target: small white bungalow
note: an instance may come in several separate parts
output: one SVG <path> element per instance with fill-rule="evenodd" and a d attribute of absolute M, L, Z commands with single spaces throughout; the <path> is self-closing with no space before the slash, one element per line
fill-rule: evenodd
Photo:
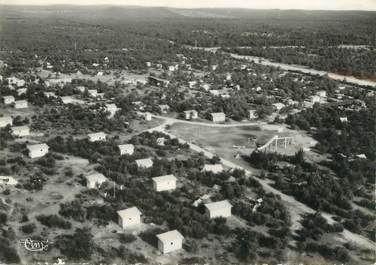
<path fill-rule="evenodd" d="M 99 133 L 94 133 L 88 134 L 88 137 L 90 142 L 105 141 L 106 139 L 106 134 L 103 132 L 97 132 Z"/>
<path fill-rule="evenodd" d="M 284 105 L 286 104 L 280 103 L 276 103 L 272 104 L 277 111 L 279 111 L 286 106 Z"/>
<path fill-rule="evenodd" d="M 3 96 L 3 100 L 4 104 L 8 105 L 13 103 L 15 102 L 15 98 L 12 96 Z"/>
<path fill-rule="evenodd" d="M 158 192 L 163 191 L 172 190 L 176 189 L 176 182 L 177 178 L 173 175 L 172 174 L 168 175 L 157 177 L 152 178 L 153 182 L 153 186 L 156 191 Z"/>
<path fill-rule="evenodd" d="M 27 145 L 27 149 L 29 150 L 29 154 L 30 158 L 37 158 L 42 157 L 48 153 L 49 147 L 47 144 L 43 143 L 41 144 L 37 144 Z"/>
<path fill-rule="evenodd" d="M 4 186 L 11 185 L 13 186 L 18 184 L 18 182 L 14 177 L 8 176 L 0 176 L 0 185 L 6 185 Z"/>
<path fill-rule="evenodd" d="M 213 122 L 225 122 L 226 118 L 225 113 L 221 112 L 217 113 L 211 113 L 211 117 Z"/>
<path fill-rule="evenodd" d="M 205 205 L 209 218 L 211 219 L 219 217 L 223 217 L 226 218 L 231 216 L 231 211 L 232 205 L 226 200 L 222 200 L 224 201 L 220 201 L 206 204 Z"/>
<path fill-rule="evenodd" d="M 186 120 L 195 119 L 199 118 L 198 117 L 198 112 L 195 110 L 186 110 L 188 111 L 184 111 L 185 117 Z"/>
<path fill-rule="evenodd" d="M 99 173 L 94 173 L 96 174 L 92 174 L 85 177 L 86 179 L 86 184 L 87 188 L 92 189 L 99 188 L 103 183 L 107 181 L 107 179 L 103 174 Z"/>
<path fill-rule="evenodd" d="M 15 105 L 13 106 L 17 109 L 21 109 L 28 108 L 28 104 L 27 100 L 18 100 L 14 102 Z"/>
<path fill-rule="evenodd" d="M 44 96 L 48 98 L 56 97 L 56 96 L 55 92 L 43 92 Z"/>
<path fill-rule="evenodd" d="M 327 96 L 327 92 L 325 90 L 321 90 L 317 92 L 316 95 L 320 97 L 322 99 L 326 98 Z"/>
<path fill-rule="evenodd" d="M 74 101 L 73 97 L 69 96 L 63 96 L 61 97 L 60 97 L 64 105 L 65 104 L 73 104 L 74 102 Z"/>
<path fill-rule="evenodd" d="M 158 241 L 158 249 L 164 254 L 181 249 L 184 238 L 181 234 L 181 233 L 176 230 L 175 230 L 160 234 L 157 235 Z"/>
<path fill-rule="evenodd" d="M 134 145 L 132 144 L 125 144 L 123 145 L 118 145 L 118 147 L 120 151 L 120 155 L 132 155 L 134 152 Z"/>
<path fill-rule="evenodd" d="M 152 116 L 151 113 L 147 112 L 144 114 L 144 119 L 147 121 L 151 121 L 152 120 Z"/>
<path fill-rule="evenodd" d="M 17 95 L 20 96 L 27 93 L 27 88 L 19 88 L 21 89 L 17 89 Z"/>
<path fill-rule="evenodd" d="M 212 89 L 214 90 L 209 90 L 209 93 L 213 95 L 214 96 L 219 96 L 221 94 L 219 90 Z"/>
<path fill-rule="evenodd" d="M 12 134 L 18 137 L 22 137 L 30 135 L 30 128 L 27 126 L 14 126 L 10 129 L 12 129 Z"/>
<path fill-rule="evenodd" d="M 343 123 L 344 123 L 348 122 L 348 118 L 346 117 L 340 117 L 340 121 Z"/>
<path fill-rule="evenodd" d="M 77 86 L 75 89 L 81 93 L 84 93 L 86 89 L 86 87 L 84 86 Z"/>
<path fill-rule="evenodd" d="M 165 140 L 167 140 L 163 137 L 158 137 L 160 138 L 157 138 L 156 142 L 158 146 L 164 146 L 165 144 Z"/>
<path fill-rule="evenodd" d="M 113 103 L 111 104 L 106 104 L 105 107 L 106 111 L 109 112 L 110 112 L 109 118 L 112 118 L 116 113 L 119 109 L 116 105 L 117 104 L 113 104 Z"/>
<path fill-rule="evenodd" d="M 118 219 L 118 224 L 124 229 L 125 229 L 141 224 L 141 214 L 142 214 L 137 207 L 131 207 L 117 212 L 119 218 Z"/>
<path fill-rule="evenodd" d="M 158 105 L 159 108 L 162 113 L 166 113 L 170 110 L 170 106 L 166 105 Z"/>
<path fill-rule="evenodd" d="M 144 159 L 139 159 L 135 161 L 137 165 L 138 168 L 149 168 L 153 166 L 153 160 L 150 158 L 146 158 Z"/>
<path fill-rule="evenodd" d="M 211 172 L 215 174 L 220 173 L 224 171 L 224 168 L 222 164 L 208 164 L 204 165 L 204 166 L 202 170 L 204 172 Z"/>
<path fill-rule="evenodd" d="M 249 119 L 252 120 L 257 118 L 258 117 L 257 112 L 256 110 L 250 110 L 248 111 L 249 115 Z"/>
<path fill-rule="evenodd" d="M 91 97 L 97 97 L 98 95 L 98 91 L 95 89 L 90 89 L 89 88 L 88 93 Z"/>
<path fill-rule="evenodd" d="M 12 125 L 13 124 L 13 120 L 12 117 L 8 116 L 2 116 L 4 117 L 0 117 L 0 128 L 5 127 L 8 125 Z"/>

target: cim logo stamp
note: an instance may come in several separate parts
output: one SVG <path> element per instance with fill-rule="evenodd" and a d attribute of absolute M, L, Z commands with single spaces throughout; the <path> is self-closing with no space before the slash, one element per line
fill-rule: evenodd
<path fill-rule="evenodd" d="M 21 243 L 25 248 L 26 250 L 34 252 L 46 251 L 50 242 L 47 240 L 34 240 L 30 238 L 28 238 L 23 241 L 21 241 Z"/>

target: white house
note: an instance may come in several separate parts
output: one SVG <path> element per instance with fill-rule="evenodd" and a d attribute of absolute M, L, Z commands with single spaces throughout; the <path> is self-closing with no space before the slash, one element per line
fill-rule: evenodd
<path fill-rule="evenodd" d="M 225 122 L 226 118 L 225 113 L 221 112 L 217 113 L 211 113 L 211 117 L 213 122 Z"/>
<path fill-rule="evenodd" d="M 189 88 L 193 88 L 197 83 L 197 81 L 188 81 L 188 84 Z"/>
<path fill-rule="evenodd" d="M 160 105 L 158 106 L 161 112 L 163 113 L 167 113 L 169 111 L 170 107 L 167 105 Z"/>
<path fill-rule="evenodd" d="M 76 89 L 78 91 L 81 93 L 84 93 L 86 89 L 86 87 L 84 86 L 77 86 Z"/>
<path fill-rule="evenodd" d="M 21 87 L 25 85 L 26 83 L 26 81 L 22 79 L 20 79 L 16 77 L 9 77 L 8 79 L 7 77 L 8 83 L 8 84 L 15 85 L 18 87 Z"/>
<path fill-rule="evenodd" d="M 13 121 L 12 117 L 8 116 L 2 116 L 4 117 L 0 117 L 0 128 L 5 127 L 9 124 L 10 125 L 14 124 L 13 123 Z"/>
<path fill-rule="evenodd" d="M 249 119 L 251 119 L 249 120 L 256 119 L 258 115 L 257 115 L 256 111 L 257 112 L 256 110 L 250 110 L 248 111 L 249 115 Z"/>
<path fill-rule="evenodd" d="M 4 104 L 8 105 L 13 103 L 15 102 L 15 98 L 12 96 L 3 96 L 3 100 Z"/>
<path fill-rule="evenodd" d="M 113 103 L 111 104 L 106 104 L 105 107 L 106 111 L 109 112 L 110 112 L 109 118 L 112 118 L 116 113 L 119 109 L 116 105 L 117 104 L 113 104 Z"/>
<path fill-rule="evenodd" d="M 73 97 L 69 96 L 63 96 L 61 97 L 60 97 L 64 105 L 65 104 L 73 104 L 74 102 L 74 101 Z"/>
<path fill-rule="evenodd" d="M 158 137 L 160 138 L 157 138 L 156 142 L 158 146 L 164 146 L 165 144 L 165 140 L 167 140 L 163 137 Z"/>
<path fill-rule="evenodd" d="M 186 110 L 188 111 L 184 111 L 185 117 L 186 120 L 195 119 L 199 118 L 198 117 L 198 112 L 195 110 Z"/>
<path fill-rule="evenodd" d="M 322 99 L 326 98 L 327 96 L 327 92 L 325 90 L 321 90 L 317 92 L 316 95 L 320 97 Z"/>
<path fill-rule="evenodd" d="M 97 97 L 98 95 L 98 93 L 96 89 L 90 89 L 89 88 L 88 93 L 91 97 Z"/>
<path fill-rule="evenodd" d="M 153 66 L 152 65 L 152 63 L 150 62 L 146 62 L 146 66 L 149 67 Z"/>
<path fill-rule="evenodd" d="M 151 121 L 152 120 L 152 116 L 151 113 L 147 112 L 144 114 L 144 119 L 147 121 Z"/>
<path fill-rule="evenodd" d="M 131 207 L 117 212 L 119 218 L 118 219 L 118 224 L 124 229 L 126 229 L 133 226 L 141 224 L 141 213 L 137 207 Z"/>
<path fill-rule="evenodd" d="M 15 177 L 7 176 L 0 176 L 0 185 L 17 185 L 18 183 L 19 182 L 15 179 L 13 178 Z"/>
<path fill-rule="evenodd" d="M 172 190 L 176 189 L 176 182 L 177 178 L 173 175 L 172 174 L 168 175 L 157 177 L 152 178 L 153 182 L 153 186 L 156 191 L 158 192 L 163 191 Z"/>
<path fill-rule="evenodd" d="M 94 189 L 100 187 L 103 183 L 107 181 L 107 179 L 103 174 L 99 173 L 94 173 L 96 174 L 92 174 L 85 177 L 86 179 L 86 184 L 87 188 L 92 189 Z"/>
<path fill-rule="evenodd" d="M 144 159 L 139 159 L 135 161 L 139 169 L 140 168 L 149 168 L 153 166 L 153 160 L 150 158 L 146 158 Z"/>
<path fill-rule="evenodd" d="M 340 117 L 340 121 L 343 123 L 344 123 L 348 122 L 348 118 L 346 117 Z"/>
<path fill-rule="evenodd" d="M 118 145 L 118 147 L 120 151 L 120 155 L 132 155 L 134 152 L 134 145 L 132 144 L 125 144 L 123 145 Z"/>
<path fill-rule="evenodd" d="M 21 109 L 28 108 L 28 104 L 27 100 L 18 100 L 14 102 L 15 105 L 13 106 L 17 109 Z"/>
<path fill-rule="evenodd" d="M 279 111 L 286 106 L 284 105 L 286 104 L 280 103 L 275 103 L 273 104 L 272 104 L 275 108 L 278 112 Z"/>
<path fill-rule="evenodd" d="M 208 215 L 210 219 L 220 217 L 225 217 L 223 218 L 230 217 L 231 215 L 231 211 L 232 205 L 226 200 L 222 200 L 224 201 L 220 201 L 206 204 L 205 205 L 207 212 Z"/>
<path fill-rule="evenodd" d="M 219 96 L 220 95 L 220 91 L 218 90 L 216 90 L 212 89 L 214 90 L 209 90 L 209 93 L 213 95 L 214 96 Z"/>
<path fill-rule="evenodd" d="M 42 157 L 48 153 L 49 147 L 47 144 L 43 143 L 41 144 L 37 144 L 27 145 L 27 149 L 29 150 L 29 154 L 30 158 L 35 158 Z"/>
<path fill-rule="evenodd" d="M 89 141 L 92 142 L 101 141 L 105 141 L 106 139 L 106 134 L 103 132 L 97 132 L 99 133 L 94 133 L 88 134 Z"/>
<path fill-rule="evenodd" d="M 56 97 L 56 96 L 55 92 L 43 92 L 44 96 L 48 98 L 55 97 Z"/>
<path fill-rule="evenodd" d="M 27 126 L 14 126 L 10 129 L 12 129 L 12 134 L 16 136 L 21 137 L 30 135 L 30 128 Z"/>
<path fill-rule="evenodd" d="M 220 173 L 224 171 L 224 168 L 222 164 L 205 164 L 202 170 L 204 172 L 211 172 L 215 174 Z"/>
<path fill-rule="evenodd" d="M 21 89 L 17 89 L 17 95 L 19 96 L 27 93 L 27 88 L 19 88 Z"/>
<path fill-rule="evenodd" d="M 184 237 L 177 230 L 173 230 L 165 233 L 159 234 L 157 235 L 158 241 L 158 249 L 164 254 L 181 249 Z"/>

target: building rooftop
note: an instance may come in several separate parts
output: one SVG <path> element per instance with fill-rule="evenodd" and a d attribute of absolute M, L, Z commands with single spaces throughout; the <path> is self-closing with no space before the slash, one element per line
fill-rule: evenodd
<path fill-rule="evenodd" d="M 209 211 L 213 211 L 220 210 L 225 208 L 229 208 L 230 207 L 231 209 L 232 205 L 227 201 L 229 200 L 224 200 L 222 201 L 221 201 L 210 203 L 205 204 L 205 206 Z"/>
<path fill-rule="evenodd" d="M 160 241 L 165 242 L 172 241 L 178 239 L 184 239 L 183 235 L 178 231 L 177 230 L 174 230 L 160 234 L 157 235 L 157 237 Z"/>
<path fill-rule="evenodd" d="M 168 174 L 170 175 L 166 175 L 152 178 L 153 181 L 156 182 L 164 182 L 175 181 L 178 179 L 172 174 Z"/>
<path fill-rule="evenodd" d="M 37 144 L 27 145 L 27 149 L 29 149 L 29 151 L 34 151 L 42 149 L 49 149 L 49 146 L 47 144 L 43 143 L 41 144 Z"/>
<path fill-rule="evenodd" d="M 103 182 L 107 180 L 107 179 L 103 174 L 99 173 L 94 173 L 96 174 L 92 174 L 85 177 L 88 181 L 93 182 Z"/>
<path fill-rule="evenodd" d="M 142 214 L 140 210 L 136 207 L 133 207 L 129 208 L 117 211 L 117 214 L 121 217 L 125 219 L 128 219 L 126 218 L 130 217 L 137 215 L 141 215 Z"/>

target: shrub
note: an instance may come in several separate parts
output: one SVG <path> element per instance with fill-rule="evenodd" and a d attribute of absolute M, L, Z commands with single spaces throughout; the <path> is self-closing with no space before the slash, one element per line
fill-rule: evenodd
<path fill-rule="evenodd" d="M 33 233 L 36 227 L 37 226 L 33 223 L 29 223 L 31 224 L 27 224 L 21 227 L 21 231 L 26 234 L 30 234 Z"/>
<path fill-rule="evenodd" d="M 44 225 L 51 228 L 51 227 L 55 227 L 65 229 L 70 229 L 71 227 L 71 223 L 67 221 L 66 221 L 57 215 L 52 215 L 46 216 L 48 215 L 40 215 L 36 217 L 37 220 Z"/>

